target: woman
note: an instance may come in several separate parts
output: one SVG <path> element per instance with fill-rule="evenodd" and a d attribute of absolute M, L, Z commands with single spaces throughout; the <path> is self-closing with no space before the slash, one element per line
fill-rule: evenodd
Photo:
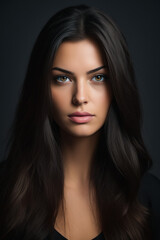
<path fill-rule="evenodd" d="M 17 109 L 9 146 L 9 152 L 1 179 L 1 224 L 0 239 L 69 239 L 73 240 L 88 239 L 97 239 L 122 240 L 134 239 L 138 240 L 150 239 L 149 210 L 139 202 L 137 197 L 142 176 L 151 166 L 152 161 L 145 147 L 141 134 L 141 128 L 142 124 L 140 102 L 131 61 L 129 55 L 126 42 L 122 34 L 110 18 L 97 9 L 83 5 L 67 7 L 55 14 L 44 27 L 38 37 L 32 52 L 25 80 Z"/>

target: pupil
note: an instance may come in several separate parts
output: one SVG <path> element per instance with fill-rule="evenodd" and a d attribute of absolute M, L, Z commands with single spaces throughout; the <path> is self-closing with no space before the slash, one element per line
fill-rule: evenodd
<path fill-rule="evenodd" d="M 66 76 L 62 76 L 62 80 L 66 80 Z"/>

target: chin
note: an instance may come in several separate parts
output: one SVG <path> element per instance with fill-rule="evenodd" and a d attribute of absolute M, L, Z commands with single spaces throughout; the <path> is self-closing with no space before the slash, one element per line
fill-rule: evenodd
<path fill-rule="evenodd" d="M 64 129 L 64 131 L 68 134 L 72 136 L 79 137 L 88 137 L 93 135 L 97 133 L 99 129 L 100 128 L 96 129 L 89 129 L 89 127 L 85 127 L 83 130 L 82 128 L 69 130 L 70 129 Z"/>

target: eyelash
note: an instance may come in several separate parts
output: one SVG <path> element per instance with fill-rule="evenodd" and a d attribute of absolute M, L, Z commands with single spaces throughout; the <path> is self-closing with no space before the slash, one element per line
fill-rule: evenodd
<path fill-rule="evenodd" d="M 53 77 L 53 80 L 58 83 L 63 84 L 67 83 L 65 82 L 67 81 L 59 81 L 56 79 L 60 78 L 64 78 L 68 79 L 66 78 L 71 79 L 65 75 L 57 75 Z M 98 81 L 93 81 L 96 83 L 101 83 L 108 79 L 108 76 L 105 74 L 98 74 L 94 76 L 93 75 L 92 79 L 98 77 L 98 76 L 103 77 L 104 80 L 100 81 L 102 80 Z"/>

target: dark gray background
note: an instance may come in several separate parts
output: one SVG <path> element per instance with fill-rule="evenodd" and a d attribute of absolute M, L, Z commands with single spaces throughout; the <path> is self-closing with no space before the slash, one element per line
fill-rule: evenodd
<path fill-rule="evenodd" d="M 146 146 L 154 162 L 151 172 L 156 176 L 160 178 L 160 159 L 159 154 L 160 142 L 159 138 L 160 132 L 160 94 L 160 68 L 159 64 L 160 58 L 160 5 L 158 0 L 124 0 L 108 0 L 104 1 L 98 0 L 78 1 L 60 0 L 57 2 L 49 0 L 33 0 L 11 1 L 1 1 L 0 6 L 0 87 L 0 106 L 1 110 L 0 135 L 0 161 L 5 157 L 4 151 L 9 133 L 9 128 L 14 117 L 15 110 L 18 99 L 25 74 L 30 54 L 35 40 L 41 29 L 49 18 L 57 11 L 67 6 L 85 3 L 96 7 L 110 15 L 120 28 L 126 37 L 133 62 L 136 74 L 143 110 L 143 115 L 144 123 L 142 132 Z"/>

